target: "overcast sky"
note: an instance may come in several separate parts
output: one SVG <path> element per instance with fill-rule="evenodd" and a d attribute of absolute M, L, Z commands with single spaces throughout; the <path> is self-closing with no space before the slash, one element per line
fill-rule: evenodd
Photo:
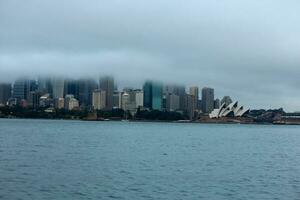
<path fill-rule="evenodd" d="M 0 0 L 0 81 L 13 80 L 17 77 L 26 75 L 35 76 L 41 74 L 62 75 L 78 77 L 87 76 L 95 78 L 101 75 L 108 74 L 114 75 L 120 85 L 132 85 L 141 86 L 144 79 L 152 79 L 168 82 L 177 82 L 187 86 L 196 85 L 201 88 L 205 86 L 215 87 L 216 96 L 221 97 L 227 94 L 251 108 L 277 108 L 282 107 L 289 111 L 300 110 L 300 0 L 208 0 L 204 1 L 196 0 L 91 0 Z"/>

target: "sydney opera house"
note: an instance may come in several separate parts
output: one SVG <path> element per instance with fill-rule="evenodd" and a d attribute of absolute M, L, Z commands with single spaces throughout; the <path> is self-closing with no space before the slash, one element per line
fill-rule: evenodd
<path fill-rule="evenodd" d="M 249 109 L 247 109 L 243 106 L 238 105 L 238 102 L 236 101 L 234 102 L 233 102 L 228 105 L 225 103 L 222 104 L 219 109 L 214 109 L 209 115 L 210 118 L 214 118 L 231 117 L 242 117 L 246 115 L 249 111 Z"/>

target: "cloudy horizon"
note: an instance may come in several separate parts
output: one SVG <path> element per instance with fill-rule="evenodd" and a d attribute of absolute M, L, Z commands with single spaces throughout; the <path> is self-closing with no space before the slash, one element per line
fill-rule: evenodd
<path fill-rule="evenodd" d="M 300 16 L 300 2 L 295 0 L 280 1 L 276 0 L 258 0 L 200 1 L 167 0 L 163 1 L 116 0 L 104 1 L 92 0 L 88 1 L 78 0 L 71 1 L 65 0 L 28 0 L 24 1 L 10 0 L 0 0 L 0 81 L 11 81 L 21 76 L 55 75 L 79 78 L 85 76 L 96 78 L 105 74 L 114 75 L 119 85 L 140 86 L 144 80 L 149 79 L 181 84 L 188 86 L 211 87 L 215 88 L 216 97 L 220 98 L 227 95 L 251 108 L 283 108 L 288 111 L 300 111 L 300 55 L 300 28 L 299 24 Z"/>

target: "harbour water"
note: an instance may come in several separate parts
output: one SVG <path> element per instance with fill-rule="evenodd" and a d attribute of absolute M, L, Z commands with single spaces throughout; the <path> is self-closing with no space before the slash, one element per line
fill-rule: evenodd
<path fill-rule="evenodd" d="M 244 199 L 281 199 L 295 200 L 300 199 L 300 127 L 296 126 L 192 124 L 166 123 L 120 122 L 94 122 L 80 121 L 46 120 L 0 119 L 0 199 L 22 199 L 26 200 L 39 199 L 137 199 L 169 200 L 184 199 Z"/>

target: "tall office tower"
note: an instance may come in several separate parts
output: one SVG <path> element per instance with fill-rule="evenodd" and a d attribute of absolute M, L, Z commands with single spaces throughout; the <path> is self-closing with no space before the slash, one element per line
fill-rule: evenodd
<path fill-rule="evenodd" d="M 6 105 L 6 104 L 8 100 L 11 96 L 11 90 L 12 88 L 10 83 L 0 83 L 0 105 Z"/>
<path fill-rule="evenodd" d="M 38 91 L 42 93 L 42 94 L 46 94 L 47 93 L 52 94 L 52 86 L 51 79 L 49 78 L 43 77 L 39 77 L 38 80 Z"/>
<path fill-rule="evenodd" d="M 115 91 L 113 95 L 113 107 L 116 108 L 121 108 L 122 106 L 122 100 L 121 102 L 122 98 L 122 93 L 117 91 Z"/>
<path fill-rule="evenodd" d="M 179 110 L 179 96 L 174 94 L 166 94 L 166 110 L 169 111 L 175 111 Z"/>
<path fill-rule="evenodd" d="M 106 108 L 104 109 L 111 110 L 113 107 L 113 102 L 114 86 L 114 78 L 110 76 L 104 76 L 106 77 L 101 77 L 99 82 L 99 86 L 101 90 L 106 92 Z"/>
<path fill-rule="evenodd" d="M 79 99 L 79 81 L 71 79 L 67 79 L 66 81 L 65 79 L 64 88 L 64 96 L 68 95 L 69 94 L 75 95 L 74 96 L 74 98 Z"/>
<path fill-rule="evenodd" d="M 220 104 L 222 105 L 224 102 L 226 106 L 227 106 L 233 102 L 231 98 L 229 97 L 231 96 L 224 96 L 223 99 L 222 99 Z"/>
<path fill-rule="evenodd" d="M 88 79 L 80 79 L 78 85 L 78 98 L 80 106 L 81 107 L 87 108 L 91 108 L 92 104 L 92 98 L 93 92 L 96 88 L 97 90 L 97 85 L 96 81 Z"/>
<path fill-rule="evenodd" d="M 189 117 L 189 119 L 193 119 L 195 114 L 194 101 L 194 97 L 191 95 L 187 94 L 186 97 L 186 109 L 185 111 Z"/>
<path fill-rule="evenodd" d="M 136 94 L 134 90 L 135 89 L 130 88 L 124 88 L 123 91 L 129 94 L 129 100 L 131 103 L 135 103 L 135 98 L 136 100 L 135 96 Z"/>
<path fill-rule="evenodd" d="M 158 83 L 153 83 L 152 86 L 152 108 L 153 110 L 157 110 L 161 111 L 163 107 L 163 89 L 162 84 Z"/>
<path fill-rule="evenodd" d="M 64 80 L 61 78 L 53 78 L 51 82 L 52 88 L 52 97 L 55 99 L 59 98 L 63 98 L 64 96 Z"/>
<path fill-rule="evenodd" d="M 142 90 L 135 90 L 135 98 L 136 108 L 143 107 L 144 103 L 144 94 Z"/>
<path fill-rule="evenodd" d="M 186 111 L 187 107 L 186 96 L 187 95 L 185 90 L 185 86 L 177 85 L 167 85 L 164 89 L 164 93 L 167 94 L 174 94 L 179 96 L 179 110 L 184 111 Z"/>
<path fill-rule="evenodd" d="M 32 92 L 33 93 L 37 92 L 38 88 L 38 85 L 36 80 L 28 80 L 29 83 L 28 88 L 26 92 L 27 92 L 26 96 L 26 100 L 28 105 L 32 106 L 33 105 L 29 103 L 31 102 L 32 104 L 33 100 L 32 98 L 35 96 L 32 96 Z"/>
<path fill-rule="evenodd" d="M 199 99 L 198 102 L 197 106 L 198 104 L 198 110 L 201 110 L 202 112 L 202 100 Z"/>
<path fill-rule="evenodd" d="M 101 110 L 105 108 L 106 104 L 106 92 L 104 91 L 100 91 L 102 90 L 98 89 L 94 91 L 92 97 L 93 95 L 92 105 L 94 110 Z"/>
<path fill-rule="evenodd" d="M 196 111 L 198 108 L 198 103 L 199 95 L 199 91 L 198 87 L 194 86 L 195 87 L 190 87 L 189 92 L 189 93 L 192 97 L 193 105 L 193 107 Z"/>
<path fill-rule="evenodd" d="M 204 87 L 202 90 L 202 111 L 205 113 L 209 113 L 213 111 L 214 107 L 214 89 L 212 88 Z"/>
<path fill-rule="evenodd" d="M 217 98 L 214 102 L 214 109 L 219 109 L 220 105 L 220 100 Z"/>
<path fill-rule="evenodd" d="M 130 97 L 128 93 L 127 92 L 123 92 L 122 94 L 122 98 L 121 102 L 122 102 L 121 108 L 125 111 L 128 110 L 128 105 L 130 102 Z"/>
<path fill-rule="evenodd" d="M 178 86 L 177 91 L 178 91 L 177 95 L 179 96 L 179 102 L 180 110 L 185 111 L 187 111 L 187 103 L 186 99 L 187 101 L 186 97 L 187 95 L 185 90 L 185 86 Z"/>
<path fill-rule="evenodd" d="M 146 81 L 143 86 L 143 91 L 144 107 L 147 108 L 152 109 L 152 82 L 150 81 Z"/>
<path fill-rule="evenodd" d="M 26 79 L 19 79 L 15 81 L 13 87 L 13 98 L 15 98 L 19 100 L 25 100 L 29 98 L 30 88 L 30 81 Z"/>
<path fill-rule="evenodd" d="M 136 91 L 134 89 L 130 88 L 124 88 L 124 92 L 122 98 L 122 103 L 123 107 L 121 107 L 125 110 L 126 110 L 130 111 L 133 115 L 135 113 L 137 108 L 136 103 Z"/>

